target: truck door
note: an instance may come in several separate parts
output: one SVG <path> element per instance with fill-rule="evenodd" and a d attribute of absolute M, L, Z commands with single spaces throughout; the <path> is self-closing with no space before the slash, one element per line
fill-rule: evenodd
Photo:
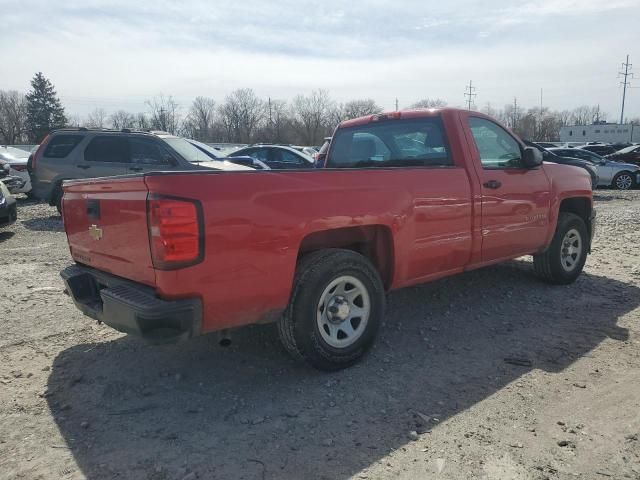
<path fill-rule="evenodd" d="M 508 131 L 488 118 L 471 116 L 466 119 L 472 139 L 471 151 L 480 182 L 481 200 L 482 263 L 534 252 L 545 244 L 549 225 L 550 195 L 550 183 L 542 167 L 531 169 L 524 168 L 521 160 L 524 147 Z"/>

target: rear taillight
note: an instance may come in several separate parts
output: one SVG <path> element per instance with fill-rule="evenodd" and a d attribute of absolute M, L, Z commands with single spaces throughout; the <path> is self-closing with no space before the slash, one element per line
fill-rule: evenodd
<path fill-rule="evenodd" d="M 36 150 L 32 155 L 30 159 L 30 168 L 29 172 L 33 172 L 36 168 L 37 162 L 42 154 L 49 137 L 49 135 L 46 135 L 43 139 L 40 144 Z"/>
<path fill-rule="evenodd" d="M 148 199 L 147 203 L 149 238 L 153 264 L 155 269 L 168 270 L 189 266 L 201 262 L 204 256 L 204 241 L 201 206 L 199 202 L 192 200 L 153 196 Z"/>

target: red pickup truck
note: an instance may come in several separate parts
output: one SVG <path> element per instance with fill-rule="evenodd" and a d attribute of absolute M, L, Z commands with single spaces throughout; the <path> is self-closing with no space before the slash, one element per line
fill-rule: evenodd
<path fill-rule="evenodd" d="M 304 171 L 162 172 L 64 182 L 63 217 L 74 265 L 61 272 L 68 291 L 80 311 L 121 331 L 158 341 L 171 341 L 259 322 L 277 322 L 280 336 L 287 350 L 317 368 L 333 371 L 353 364 L 370 348 L 384 314 L 385 292 L 532 254 L 535 272 L 546 281 L 562 285 L 574 281 L 583 269 L 593 236 L 595 215 L 589 175 L 577 167 L 543 163 L 539 151 L 529 148 L 496 121 L 480 113 L 456 109 L 432 109 L 374 115 L 343 122 L 336 128 L 323 168 Z"/>

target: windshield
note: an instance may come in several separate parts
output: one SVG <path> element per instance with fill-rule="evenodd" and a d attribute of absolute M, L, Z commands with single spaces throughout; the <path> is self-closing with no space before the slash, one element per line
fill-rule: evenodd
<path fill-rule="evenodd" d="M 206 162 L 211 160 L 211 157 L 206 154 L 183 138 L 176 137 L 161 138 L 165 142 L 186 160 L 193 163 Z"/>
<path fill-rule="evenodd" d="M 209 145 L 205 144 L 205 143 L 194 140 L 189 140 L 187 141 L 197 148 L 202 151 L 210 157 L 215 158 L 222 158 L 223 156 L 219 150 L 217 150 Z"/>
<path fill-rule="evenodd" d="M 632 145 L 630 146 L 617 151 L 616 153 L 623 153 L 621 154 L 629 153 L 640 147 L 637 145 Z"/>
<path fill-rule="evenodd" d="M 389 167 L 416 166 L 447 166 L 452 164 L 444 138 L 440 118 L 420 118 L 403 120 L 395 119 L 386 119 L 357 126 L 338 129 L 331 142 L 327 164 L 328 168 Z"/>

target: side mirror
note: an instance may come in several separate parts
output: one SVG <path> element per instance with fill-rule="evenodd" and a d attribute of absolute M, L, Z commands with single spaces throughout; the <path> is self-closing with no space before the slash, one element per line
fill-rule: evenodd
<path fill-rule="evenodd" d="M 535 168 L 539 166 L 543 163 L 543 155 L 538 149 L 531 147 L 525 147 L 523 153 L 522 162 L 525 168 L 531 168 L 529 169 Z"/>

